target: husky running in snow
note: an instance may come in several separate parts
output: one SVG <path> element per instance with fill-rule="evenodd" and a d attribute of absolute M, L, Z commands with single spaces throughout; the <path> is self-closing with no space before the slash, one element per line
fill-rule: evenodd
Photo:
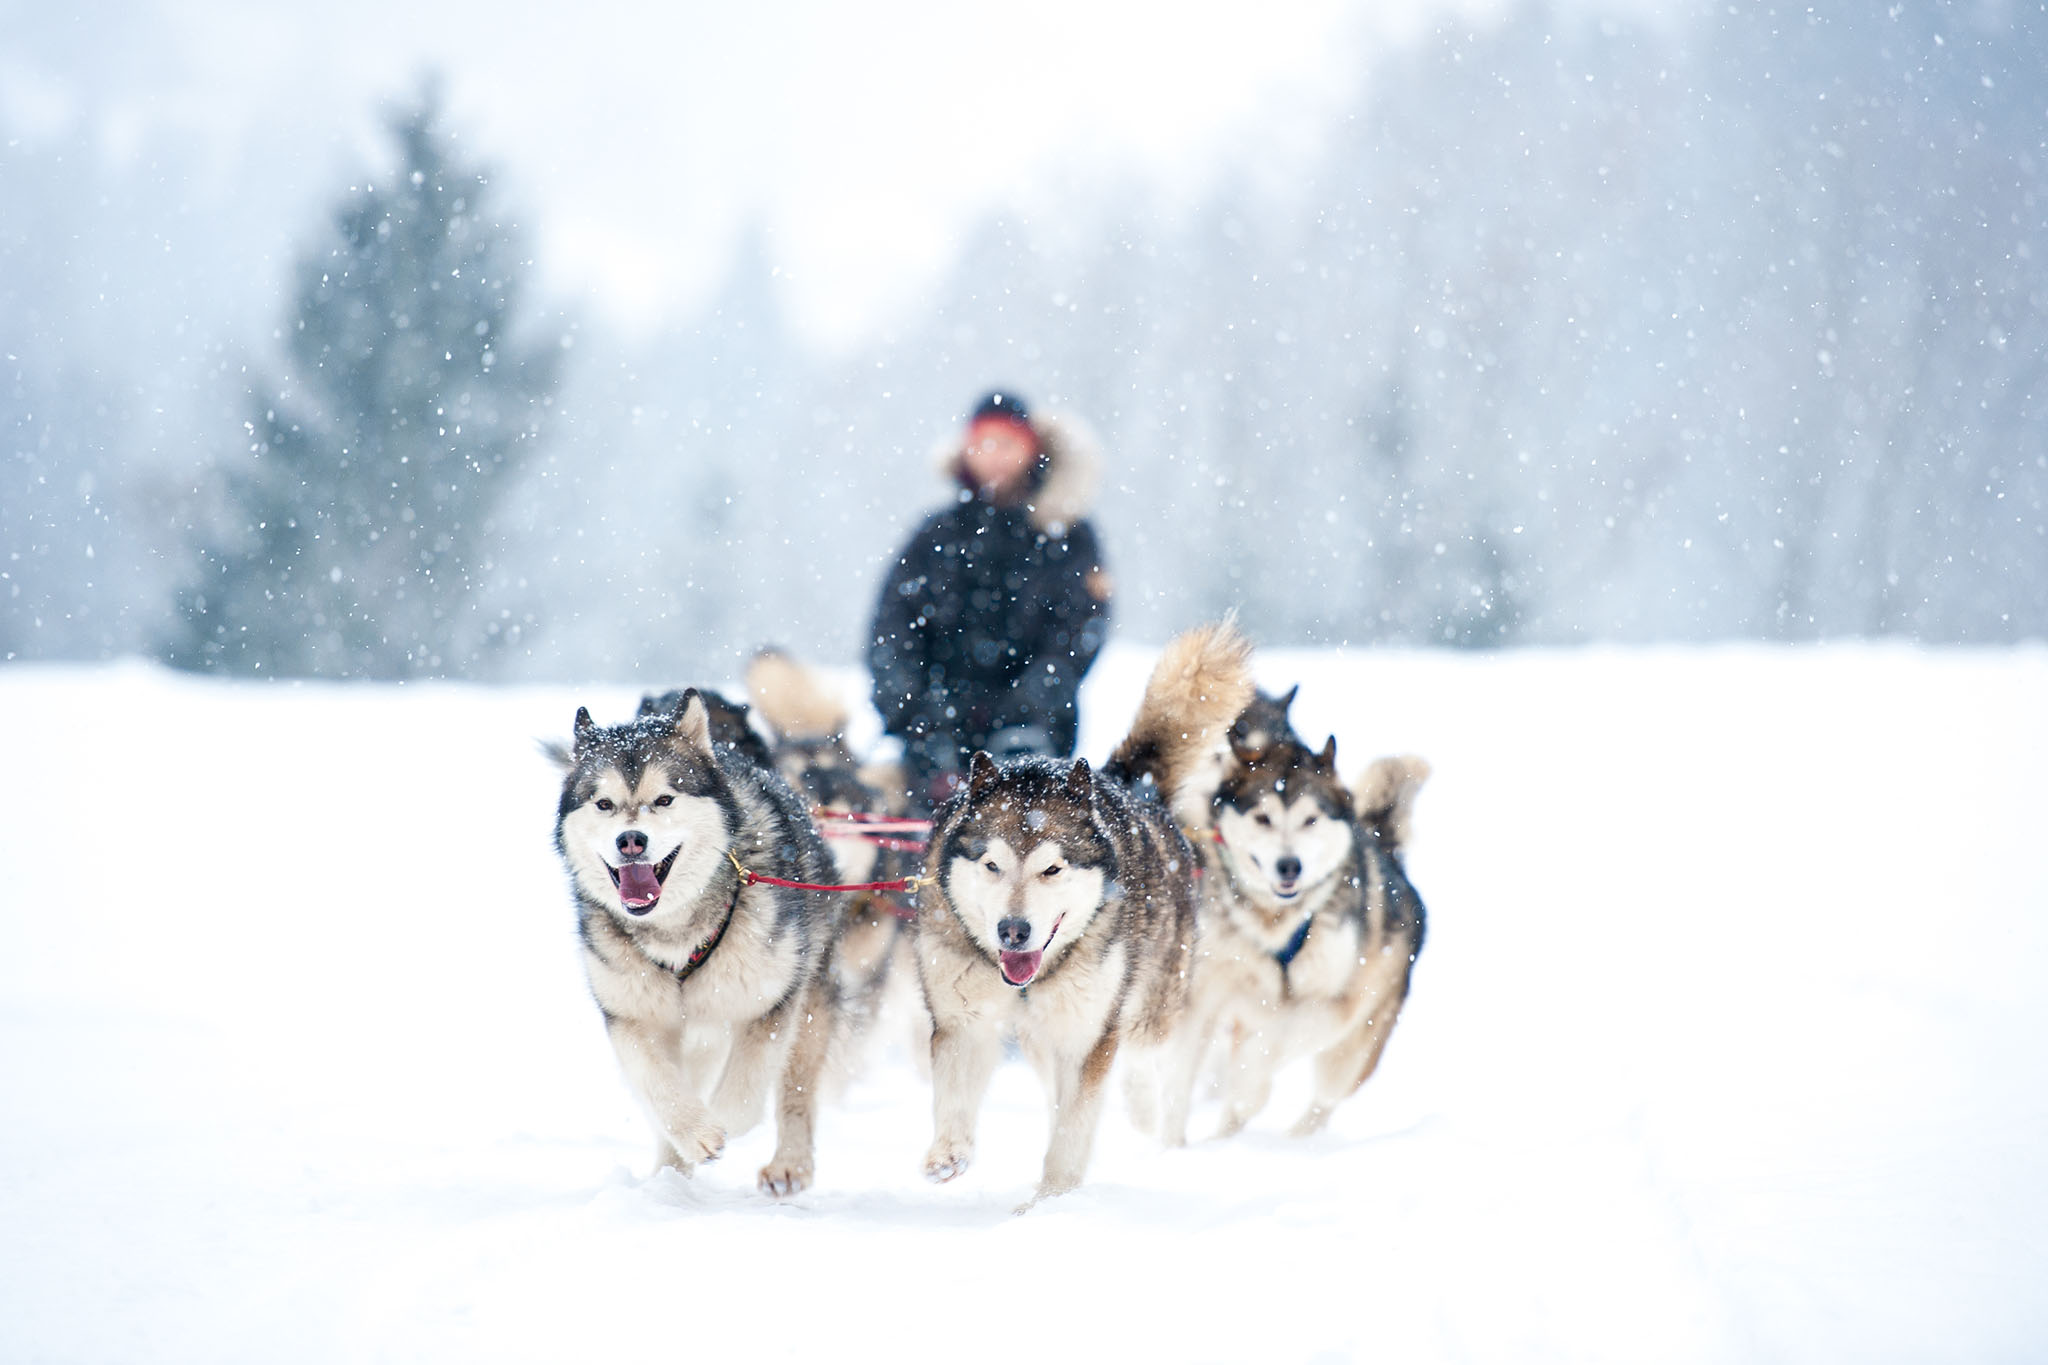
<path fill-rule="evenodd" d="M 1192 1080 L 1212 1042 L 1219 1048 L 1224 1097 L 1223 1135 L 1240 1131 L 1266 1104 L 1275 1071 L 1294 1057 L 1315 1054 L 1313 1099 L 1291 1131 L 1301 1136 L 1320 1130 L 1334 1108 L 1372 1074 L 1404 1002 L 1425 929 L 1425 908 L 1405 872 L 1402 858 L 1414 797 L 1431 770 L 1420 758 L 1381 758 L 1367 768 L 1353 793 L 1337 776 L 1335 738 L 1318 753 L 1302 744 L 1284 715 L 1293 692 L 1240 719 L 1198 836 L 1205 868 L 1201 891 L 1201 928 L 1189 1028 L 1181 1041 L 1190 1054 L 1174 1072 L 1188 1087 L 1165 1098 L 1162 1136 L 1170 1145 L 1184 1141 Z"/>
<path fill-rule="evenodd" d="M 753 1127 L 773 1093 L 778 1129 L 776 1152 L 758 1176 L 761 1190 L 781 1198 L 803 1189 L 812 1181 L 817 1082 L 839 1015 L 839 992 L 832 962 L 838 908 L 830 895 L 748 882 L 738 868 L 797 882 L 830 883 L 834 866 L 802 803 L 776 774 L 746 757 L 743 744 L 715 743 L 706 698 L 693 689 L 623 725 L 601 728 L 579 709 L 565 764 L 555 841 L 572 883 L 588 980 L 628 1084 L 658 1133 L 657 1161 L 687 1174 L 721 1153 L 727 1137 Z"/>
<path fill-rule="evenodd" d="M 1247 644 L 1228 624 L 1194 630 L 1171 643 L 1152 675 L 1131 732 L 1100 773 L 1085 762 L 1025 758 L 999 765 L 984 751 L 973 755 L 966 784 L 936 813 L 916 926 L 918 974 L 933 1021 L 934 1138 L 923 1163 L 927 1178 L 942 1182 L 958 1176 L 972 1160 L 977 1114 L 1007 1039 L 1014 1037 L 1047 1086 L 1054 1122 L 1036 1198 L 1077 1187 L 1090 1155 L 1105 1080 L 1121 1047 L 1159 1058 L 1183 1017 L 1195 931 L 1195 856 L 1164 804 L 1131 789 L 1143 777 L 1171 793 L 1251 696 Z"/>

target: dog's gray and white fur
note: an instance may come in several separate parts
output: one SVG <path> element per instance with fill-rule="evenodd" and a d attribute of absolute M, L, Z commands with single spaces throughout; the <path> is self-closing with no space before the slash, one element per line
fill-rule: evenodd
<path fill-rule="evenodd" d="M 1007 1038 L 1015 1038 L 1048 1087 L 1053 1126 L 1036 1197 L 1072 1190 L 1083 1178 L 1100 1112 L 1104 1081 L 1121 1047 L 1160 1056 L 1183 1017 L 1195 930 L 1194 854 L 1164 804 L 1132 792 L 1133 784 L 1148 776 L 1162 793 L 1173 791 L 1251 696 L 1247 643 L 1227 624 L 1194 630 L 1173 641 L 1154 670 L 1132 730 L 1101 773 L 1084 761 L 1018 760 L 998 766 L 985 752 L 973 755 L 966 785 L 935 816 L 917 922 L 918 973 L 933 1020 L 934 1138 L 923 1163 L 927 1177 L 944 1182 L 963 1172 L 973 1156 L 977 1114 Z"/>
<path fill-rule="evenodd" d="M 706 700 L 688 689 L 672 712 L 656 708 L 627 724 L 601 728 L 579 709 L 558 809 L 555 843 L 573 882 L 586 974 L 627 1082 L 658 1132 L 657 1161 L 686 1173 L 719 1155 L 727 1138 L 755 1125 L 772 1091 L 776 1101 L 778 1145 L 757 1179 L 763 1191 L 779 1197 L 804 1189 L 813 1178 L 816 1084 L 840 1011 L 832 965 L 836 912 L 831 896 L 742 881 L 732 856 L 753 872 L 806 883 L 830 882 L 834 864 L 800 802 L 781 779 L 730 745 L 714 746 Z"/>
<path fill-rule="evenodd" d="M 1220 1048 L 1224 1098 L 1223 1135 L 1237 1132 L 1265 1106 L 1276 1070 L 1294 1057 L 1315 1054 L 1313 1100 L 1291 1131 L 1300 1136 L 1320 1130 L 1334 1108 L 1372 1074 L 1406 998 L 1425 929 L 1425 908 L 1406 874 L 1402 856 L 1414 796 L 1430 770 L 1421 758 L 1384 758 L 1367 768 L 1354 795 L 1337 776 L 1335 739 L 1313 752 L 1295 738 L 1281 702 L 1277 728 L 1271 714 L 1233 729 L 1230 757 L 1209 804 L 1200 927 L 1189 1027 L 1181 1042 L 1191 1053 L 1174 1074 L 1190 1083 L 1211 1043 Z M 1170 1145 L 1184 1140 L 1190 1095 L 1183 1090 L 1166 1098 L 1162 1135 Z"/>

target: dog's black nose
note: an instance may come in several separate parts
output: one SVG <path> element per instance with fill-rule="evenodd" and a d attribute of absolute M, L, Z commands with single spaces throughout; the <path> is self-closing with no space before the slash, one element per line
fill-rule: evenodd
<path fill-rule="evenodd" d="M 1282 882 L 1293 882 L 1299 878 L 1302 868 L 1300 858 L 1287 856 L 1276 860 L 1274 865 L 1277 876 Z"/>
<path fill-rule="evenodd" d="M 647 836 L 638 830 L 629 830 L 617 835 L 616 845 L 621 855 L 631 858 L 643 855 L 648 845 Z"/>
<path fill-rule="evenodd" d="M 1005 950 L 1017 951 L 1027 949 L 1031 940 L 1031 926 L 1028 920 L 1016 917 L 1008 917 L 1000 921 L 997 926 L 997 933 L 1000 946 Z"/>

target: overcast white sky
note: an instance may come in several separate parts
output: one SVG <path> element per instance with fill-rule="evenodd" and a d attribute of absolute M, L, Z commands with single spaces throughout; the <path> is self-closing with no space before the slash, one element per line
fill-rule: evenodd
<path fill-rule="evenodd" d="M 374 139 L 378 102 L 408 92 L 426 67 L 443 71 L 453 120 L 475 152 L 500 166 L 509 199 L 522 208 L 546 287 L 640 330 L 700 304 L 748 222 L 766 228 L 796 321 L 817 340 L 841 343 L 888 322 L 948 263 L 966 223 L 998 204 L 1050 220 L 1082 189 L 1117 182 L 1170 204 L 1202 193 L 1222 171 L 1250 167 L 1280 183 L 1312 150 L 1326 111 L 1352 86 L 1367 55 L 1450 9 L 1487 13 L 1498 0 L 1269 0 L 1258 6 L 1202 0 L 1040 0 L 1026 6 L 887 0 L 851 5 L 814 0 L 676 4 L 407 3 L 391 0 L 314 7 L 245 0 L 110 3 L 53 11 L 13 0 L 0 4 L 0 117 L 14 137 L 47 137 L 90 120 L 118 156 L 171 139 L 226 183 L 260 165 L 269 194 L 247 210 L 278 215 L 278 271 L 339 185 L 389 155 Z"/>
<path fill-rule="evenodd" d="M 218 0 L 210 4 L 136 3 L 39 10 L 26 3 L 0 6 L 0 114 L 15 135 L 49 136 L 86 119 L 101 125 L 116 154 L 134 155 L 158 136 L 190 141 L 220 173 L 269 160 L 282 198 L 331 198 L 335 179 L 370 167 L 376 102 L 408 90 L 426 66 L 444 71 L 452 118 L 526 209 L 544 278 L 556 293 L 585 296 L 626 325 L 647 326 L 702 299 L 746 222 L 767 228 L 799 322 L 822 339 L 842 339 L 885 320 L 895 303 L 944 266 L 966 221 L 998 202 L 1053 216 L 1065 191 L 1095 179 L 1135 177 L 1168 193 L 1192 193 L 1232 142 L 1298 143 L 1357 67 L 1362 31 L 1385 20 L 1344 0 L 1269 0 L 1254 20 L 1244 4 L 1040 0 L 1027 6 L 884 0 L 858 5 L 792 0 L 744 4 L 366 3 L 286 7 L 260 0 Z"/>

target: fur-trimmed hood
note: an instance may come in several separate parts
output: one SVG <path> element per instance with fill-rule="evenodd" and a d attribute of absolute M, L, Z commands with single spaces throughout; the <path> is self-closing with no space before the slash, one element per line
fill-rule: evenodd
<path fill-rule="evenodd" d="M 1034 415 L 1030 423 L 1037 437 L 1047 468 L 1040 486 L 1025 505 L 1033 527 L 1050 537 L 1063 537 L 1068 527 L 1091 512 L 1100 474 L 1101 452 L 1099 438 L 1083 420 L 1070 414 L 1045 412 Z M 940 471 L 956 486 L 962 478 L 963 442 L 959 434 L 949 436 L 940 448 Z"/>

